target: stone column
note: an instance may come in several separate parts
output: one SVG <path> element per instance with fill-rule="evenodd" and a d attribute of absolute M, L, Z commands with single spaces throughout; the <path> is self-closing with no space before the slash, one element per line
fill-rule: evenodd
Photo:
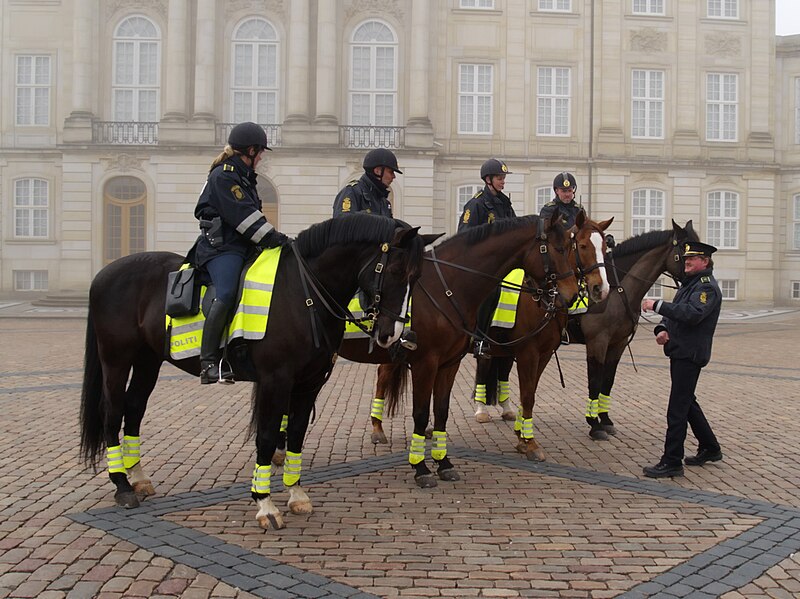
<path fill-rule="evenodd" d="M 186 121 L 187 41 L 187 0 L 169 0 L 168 9 L 168 26 L 166 50 L 166 81 L 164 81 L 164 110 L 162 120 L 167 121 Z"/>
<path fill-rule="evenodd" d="M 601 155 L 622 154 L 624 139 L 622 124 L 622 106 L 619 100 L 621 90 L 625 88 L 622 66 L 622 15 L 625 14 L 621 0 L 605 0 L 597 5 L 600 13 L 599 28 L 595 35 L 595 39 L 599 46 L 596 51 L 599 62 L 595 77 L 600 95 L 598 99 L 599 124 L 596 153 Z"/>
<path fill-rule="evenodd" d="M 775 51 L 776 37 L 770 33 L 774 31 L 774 11 L 757 9 L 751 6 L 749 15 L 739 15 L 748 20 L 751 28 L 749 38 L 751 46 L 749 70 L 739 75 L 738 91 L 739 95 L 739 114 L 746 114 L 745 109 L 749 106 L 749 124 L 740 118 L 739 125 L 742 130 L 739 134 L 739 140 L 748 144 L 748 157 L 752 161 L 774 162 L 774 140 L 770 129 L 771 97 L 780 84 L 775 81 Z M 740 44 L 746 48 L 746 41 L 742 38 Z M 744 55 L 743 60 L 746 64 L 748 57 Z M 740 2 L 740 10 L 745 9 Z M 745 81 L 749 74 L 750 82 Z"/>
<path fill-rule="evenodd" d="M 65 121 L 64 142 L 90 142 L 92 138 L 92 91 L 93 87 L 92 72 L 92 50 L 95 28 L 93 7 L 95 3 L 91 0 L 75 0 L 74 5 L 73 28 L 73 70 L 72 93 L 72 111 Z"/>
<path fill-rule="evenodd" d="M 433 147 L 433 131 L 429 116 L 429 30 L 431 19 L 431 4 L 426 0 L 412 0 L 412 22 L 410 43 L 409 112 L 406 131 L 406 147 Z"/>
<path fill-rule="evenodd" d="M 704 90 L 705 82 L 699 82 L 697 68 L 699 23 L 698 4 L 693 2 L 679 2 L 672 5 L 675 12 L 675 31 L 677 42 L 677 67 L 674 72 L 675 82 L 675 125 L 673 135 L 672 153 L 674 158 L 689 159 L 696 159 L 700 157 L 700 129 L 704 126 L 705 97 L 687 91 L 697 89 L 698 82 Z M 673 98 L 666 94 L 664 100 L 667 108 Z M 669 94 L 670 85 L 665 85 L 665 93 Z M 699 97 L 700 106 L 696 105 Z"/>
<path fill-rule="evenodd" d="M 197 12 L 196 33 L 194 106 L 193 119 L 204 121 L 213 121 L 215 118 L 214 89 L 216 74 L 216 2 L 212 0 L 197 0 Z M 223 121 L 228 120 L 221 115 Z"/>
<path fill-rule="evenodd" d="M 317 29 L 318 33 L 317 46 L 316 95 L 316 112 L 315 123 L 335 126 L 339 124 L 336 114 L 336 93 L 338 88 L 336 74 L 337 41 L 338 37 L 336 33 L 336 0 L 319 0 L 318 7 Z"/>
<path fill-rule="evenodd" d="M 293 0 L 288 4 L 289 20 L 287 90 L 287 114 L 285 118 L 285 123 L 297 123 L 304 124 L 309 122 L 309 21 L 310 15 L 309 0 Z M 332 32 L 324 32 L 321 37 L 329 36 Z"/>

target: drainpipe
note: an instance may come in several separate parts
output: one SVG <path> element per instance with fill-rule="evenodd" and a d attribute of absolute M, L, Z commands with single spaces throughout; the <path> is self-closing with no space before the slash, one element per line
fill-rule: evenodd
<path fill-rule="evenodd" d="M 594 100 L 595 82 L 595 57 L 595 0 L 590 0 L 590 83 L 589 134 L 588 157 L 588 199 L 587 206 L 588 214 L 592 215 L 593 166 L 594 138 L 594 111 L 595 105 Z"/>

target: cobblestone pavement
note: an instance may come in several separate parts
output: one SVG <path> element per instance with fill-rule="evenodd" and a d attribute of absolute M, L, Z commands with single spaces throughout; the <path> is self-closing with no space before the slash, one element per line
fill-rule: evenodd
<path fill-rule="evenodd" d="M 448 430 L 452 459 L 463 479 L 431 489 L 416 488 L 406 454 L 411 421 L 409 400 L 402 415 L 386 422 L 389 445 L 372 445 L 367 424 L 375 367 L 341 362 L 322 392 L 304 451 L 303 480 L 316 509 L 311 516 L 286 515 L 286 529 L 261 531 L 248 490 L 255 452 L 247 436 L 250 384 L 202 386 L 170 365 L 164 367 L 142 428 L 143 464 L 158 493 L 136 510 L 123 511 L 113 506 L 113 488 L 104 472 L 94 473 L 78 460 L 78 416 L 85 321 L 81 318 L 31 318 L 25 312 L 0 320 L 3 344 L 0 378 L 0 597 L 276 597 L 722 597 L 726 599 L 800 596 L 800 468 L 798 461 L 800 374 L 796 367 L 800 312 L 787 311 L 729 318 L 718 327 L 712 363 L 701 374 L 698 396 L 722 444 L 724 461 L 688 469 L 684 478 L 656 482 L 642 477 L 641 466 L 656 462 L 662 450 L 669 367 L 645 323 L 632 345 L 638 373 L 626 354 L 619 369 L 612 412 L 620 434 L 606 442 L 592 442 L 582 416 L 585 394 L 583 347 L 571 346 L 558 352 L 567 388 L 561 387 L 555 362 L 544 372 L 535 413 L 536 436 L 549 455 L 547 463 L 530 463 L 514 451 L 513 425 L 496 417 L 488 425 L 475 422 L 470 396 L 473 359 L 465 359 L 456 381 Z M 286 493 L 273 477 L 274 499 L 285 510 Z"/>

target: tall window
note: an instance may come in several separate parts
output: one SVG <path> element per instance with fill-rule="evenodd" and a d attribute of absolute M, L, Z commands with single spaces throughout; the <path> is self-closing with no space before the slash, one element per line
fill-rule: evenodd
<path fill-rule="evenodd" d="M 664 71 L 632 70 L 632 84 L 631 133 L 632 137 L 645 138 L 663 138 L 664 106 Z"/>
<path fill-rule="evenodd" d="M 562 67 L 539 67 L 537 73 L 537 135 L 568 136 L 570 132 L 570 69 Z"/>
<path fill-rule="evenodd" d="M 459 69 L 458 122 L 458 133 L 492 133 L 493 77 L 493 66 L 485 64 L 460 64 Z"/>
<path fill-rule="evenodd" d="M 655 189 L 639 189 L 633 191 L 632 198 L 632 235 L 637 235 L 654 230 L 662 230 L 664 227 L 665 205 L 665 195 L 663 191 Z"/>
<path fill-rule="evenodd" d="M 49 185 L 46 180 L 37 178 L 17 179 L 14 183 L 14 236 L 18 238 L 32 238 L 47 239 L 49 234 Z"/>
<path fill-rule="evenodd" d="M 800 299 L 800 281 L 791 281 L 791 299 Z"/>
<path fill-rule="evenodd" d="M 734 249 L 738 248 L 739 200 L 739 193 L 727 191 L 717 191 L 708 194 L 707 241 L 720 249 Z"/>
<path fill-rule="evenodd" d="M 138 178 L 127 176 L 119 176 L 109 180 L 105 187 L 104 194 L 105 220 L 104 226 L 105 248 L 105 259 L 107 263 L 124 256 L 145 250 L 145 212 L 146 190 L 145 185 Z"/>
<path fill-rule="evenodd" d="M 478 185 L 465 185 L 457 187 L 456 222 L 458 225 L 465 206 L 472 197 L 482 189 L 482 187 Z"/>
<path fill-rule="evenodd" d="M 707 13 L 709 18 L 717 18 L 734 19 L 738 18 L 738 0 L 708 0 L 708 4 Z"/>
<path fill-rule="evenodd" d="M 733 279 L 719 279 L 718 283 L 720 287 L 721 295 L 722 300 L 737 300 L 737 280 Z"/>
<path fill-rule="evenodd" d="M 367 21 L 355 29 L 351 46 L 350 120 L 351 125 L 395 126 L 396 122 L 397 80 L 397 41 L 394 33 L 386 24 L 376 21 Z"/>
<path fill-rule="evenodd" d="M 151 122 L 159 120 L 159 84 L 160 38 L 156 26 L 147 18 L 140 16 L 133 16 L 125 19 L 117 27 L 114 35 L 113 58 L 113 85 L 112 90 L 113 120 Z"/>
<path fill-rule="evenodd" d="M 633 0 L 632 11 L 635 14 L 647 14 L 664 15 L 664 0 Z"/>
<path fill-rule="evenodd" d="M 795 80 L 795 144 L 800 144 L 800 77 L 796 77 Z"/>
<path fill-rule="evenodd" d="M 796 250 L 800 250 L 800 194 L 796 194 L 793 198 L 793 242 L 792 249 Z"/>
<path fill-rule="evenodd" d="M 706 124 L 707 128 L 707 139 L 713 141 L 737 141 L 738 87 L 738 74 L 710 73 L 707 76 Z"/>
<path fill-rule="evenodd" d="M 16 57 L 16 125 L 23 126 L 45 126 L 49 125 L 50 108 L 51 64 L 50 56 L 36 55 L 21 55 Z"/>
<path fill-rule="evenodd" d="M 278 36 L 272 25 L 263 19 L 256 18 L 245 21 L 236 30 L 233 37 L 233 88 L 231 92 L 232 121 L 237 123 L 247 121 L 265 124 L 278 122 L 277 106 L 278 102 Z"/>
<path fill-rule="evenodd" d="M 571 12 L 571 0 L 539 0 L 539 10 L 544 11 L 556 11 Z"/>
<path fill-rule="evenodd" d="M 463 9 L 494 9 L 494 0 L 460 0 L 459 7 Z"/>
<path fill-rule="evenodd" d="M 552 199 L 553 195 L 553 191 L 551 187 L 538 187 L 535 192 L 535 214 L 539 214 L 544 205 Z"/>

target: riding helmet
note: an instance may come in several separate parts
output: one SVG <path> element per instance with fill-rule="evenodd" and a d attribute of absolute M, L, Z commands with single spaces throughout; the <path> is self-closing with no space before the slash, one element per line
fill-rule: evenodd
<path fill-rule="evenodd" d="M 570 173 L 565 171 L 558 174 L 555 178 L 553 182 L 553 186 L 554 190 L 558 189 L 567 190 L 571 189 L 575 190 L 577 187 L 577 183 L 575 177 Z"/>
<path fill-rule="evenodd" d="M 260 147 L 267 150 L 271 150 L 267 144 L 267 138 L 265 130 L 258 124 L 251 122 L 243 122 L 233 127 L 230 132 L 228 139 L 228 145 L 237 150 L 242 151 L 252 146 Z"/>
<path fill-rule="evenodd" d="M 385 167 L 389 168 L 396 173 L 403 174 L 399 168 L 396 156 L 391 150 L 383 148 L 375 148 L 366 154 L 363 161 L 363 168 L 369 172 L 376 167 Z"/>
<path fill-rule="evenodd" d="M 504 175 L 512 173 L 504 162 L 495 158 L 491 158 L 483 163 L 480 170 L 481 179 L 484 180 L 487 176 L 500 175 Z"/>

